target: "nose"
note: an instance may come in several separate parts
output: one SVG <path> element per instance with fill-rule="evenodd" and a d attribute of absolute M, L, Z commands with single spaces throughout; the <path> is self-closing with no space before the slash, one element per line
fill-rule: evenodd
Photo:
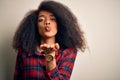
<path fill-rule="evenodd" d="M 50 25 L 50 22 L 46 22 L 45 25 Z"/>
<path fill-rule="evenodd" d="M 50 21 L 48 20 L 46 20 L 45 23 L 45 25 L 50 25 Z"/>

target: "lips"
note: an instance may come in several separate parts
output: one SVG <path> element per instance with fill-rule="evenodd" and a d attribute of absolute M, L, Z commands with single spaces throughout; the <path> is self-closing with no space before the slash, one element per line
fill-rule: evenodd
<path fill-rule="evenodd" d="M 47 26 L 45 26 L 45 30 L 49 32 L 50 30 L 51 32 L 51 27 Z"/>

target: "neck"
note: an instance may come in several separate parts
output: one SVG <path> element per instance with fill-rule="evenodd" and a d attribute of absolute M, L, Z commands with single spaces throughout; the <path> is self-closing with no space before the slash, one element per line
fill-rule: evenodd
<path fill-rule="evenodd" d="M 44 44 L 48 44 L 51 45 L 55 43 L 55 37 L 51 37 L 53 38 L 42 38 L 40 43 L 42 44 L 46 43 Z"/>

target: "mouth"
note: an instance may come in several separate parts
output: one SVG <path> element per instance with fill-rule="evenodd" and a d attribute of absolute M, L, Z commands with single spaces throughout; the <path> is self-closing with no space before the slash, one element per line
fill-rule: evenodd
<path fill-rule="evenodd" d="M 51 27 L 47 26 L 45 26 L 45 31 L 50 32 L 51 31 Z"/>

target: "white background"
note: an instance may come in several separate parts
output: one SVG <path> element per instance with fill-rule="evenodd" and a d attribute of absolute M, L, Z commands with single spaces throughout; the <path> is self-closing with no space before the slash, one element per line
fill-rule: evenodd
<path fill-rule="evenodd" d="M 89 52 L 88 50 L 84 53 L 79 53 L 77 57 L 71 78 L 71 80 L 120 80 L 120 0 L 56 0 L 68 6 L 71 10 L 77 17 L 82 29 L 84 30 L 85 34 L 90 50 Z M 12 47 L 12 39 L 15 31 L 20 22 L 28 11 L 34 9 L 36 9 L 41 1 L 42 0 L 0 0 L 0 80 L 12 80 L 14 69 L 15 64 L 16 54 Z"/>

